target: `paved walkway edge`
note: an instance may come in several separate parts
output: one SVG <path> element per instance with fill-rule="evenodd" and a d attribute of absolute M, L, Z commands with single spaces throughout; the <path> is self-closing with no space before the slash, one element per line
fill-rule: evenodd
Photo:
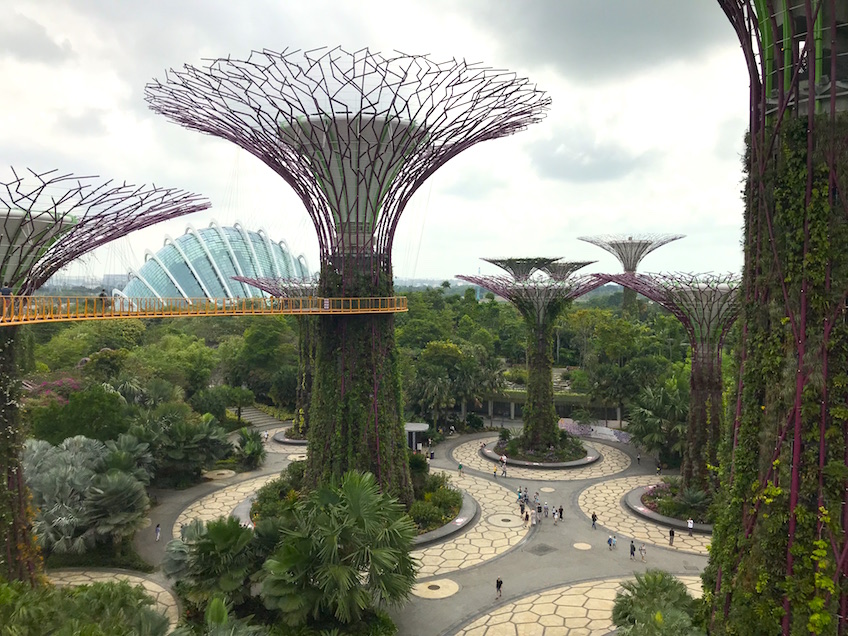
<path fill-rule="evenodd" d="M 418 536 L 414 539 L 413 544 L 414 549 L 425 547 L 440 542 L 461 532 L 470 524 L 476 520 L 479 515 L 479 507 L 474 498 L 464 491 L 462 491 L 462 506 L 457 516 L 454 520 L 443 526 Z"/>
<path fill-rule="evenodd" d="M 638 516 L 667 527 L 688 531 L 687 521 L 669 517 L 660 514 L 648 508 L 642 503 L 641 498 L 653 486 L 643 486 L 635 488 L 626 494 L 622 500 L 623 505 Z M 711 535 L 713 527 L 709 524 L 694 523 L 694 532 L 701 534 Z"/>

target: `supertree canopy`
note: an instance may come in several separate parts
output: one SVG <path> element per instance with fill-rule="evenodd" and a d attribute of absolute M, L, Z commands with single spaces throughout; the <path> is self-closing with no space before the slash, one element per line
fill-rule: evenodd
<path fill-rule="evenodd" d="M 207 209 L 210 203 L 197 195 L 179 190 L 103 182 L 94 177 L 79 177 L 54 171 L 41 173 L 11 169 L 11 174 L 0 181 L 0 213 L 4 218 L 0 243 L 0 269 L 3 281 L 20 295 L 31 295 L 53 274 L 78 257 L 129 232 L 172 218 Z M 17 327 L 7 326 L 0 329 L 0 422 L 0 473 L 3 477 L 0 487 L 0 576 L 34 582 L 37 577 L 37 560 L 30 528 L 28 501 L 20 460 L 20 454 L 24 439 L 20 418 L 18 368 L 15 354 Z"/>
<path fill-rule="evenodd" d="M 708 465 L 716 466 L 721 423 L 723 419 L 723 388 L 721 362 L 724 339 L 738 315 L 740 279 L 736 275 L 688 274 L 628 274 L 608 276 L 609 280 L 633 290 L 661 305 L 680 320 L 687 333 L 691 347 L 690 402 L 683 470 L 684 485 L 705 488 L 711 485 Z"/>
<path fill-rule="evenodd" d="M 451 158 L 479 142 L 510 135 L 542 119 L 550 100 L 524 78 L 461 61 L 434 62 L 422 56 L 398 54 L 386 57 L 366 49 L 350 53 L 337 48 L 306 52 L 255 51 L 245 60 L 218 58 L 202 69 L 189 66 L 147 86 L 146 95 L 151 108 L 183 126 L 229 140 L 259 158 L 286 181 L 302 200 L 318 234 L 321 263 L 319 288 L 323 296 L 388 296 L 393 292 L 391 252 L 395 228 L 410 198 L 431 174 Z M 314 484 L 354 468 L 372 471 L 384 489 L 409 501 L 411 496 L 394 337 L 394 322 L 392 316 L 320 317 L 310 422 L 308 478 Z"/>
<path fill-rule="evenodd" d="M 844 317 L 848 287 L 848 149 L 848 4 L 843 0 L 718 0 L 739 40 L 750 81 L 750 105 L 745 172 L 744 254 L 740 374 L 734 415 L 725 430 L 720 460 L 720 498 L 705 582 L 712 609 L 712 634 L 848 634 L 848 379 L 848 328 Z"/>
<path fill-rule="evenodd" d="M 685 237 L 685 235 L 673 234 L 647 234 L 643 233 L 634 235 L 624 234 L 612 234 L 577 237 L 582 241 L 588 242 L 604 249 L 614 255 L 621 263 L 625 273 L 634 273 L 645 256 L 660 247 L 674 241 Z M 636 292 L 628 288 L 624 288 L 622 303 L 622 310 L 627 313 L 635 313 L 636 307 Z"/>
<path fill-rule="evenodd" d="M 521 444 L 528 450 L 545 450 L 559 444 L 558 420 L 554 405 L 552 373 L 553 366 L 552 349 L 552 338 L 554 323 L 572 300 L 602 285 L 606 279 L 591 275 L 560 278 L 529 275 L 519 280 L 514 276 L 457 276 L 457 278 L 482 287 L 511 302 L 523 317 L 527 329 L 528 367 L 527 398 L 523 412 L 524 430 Z M 513 259 L 517 261 L 537 262 L 539 269 L 551 266 L 551 259 Z M 563 267 L 575 271 L 587 263 L 562 263 Z M 492 262 L 496 260 L 483 259 Z"/>

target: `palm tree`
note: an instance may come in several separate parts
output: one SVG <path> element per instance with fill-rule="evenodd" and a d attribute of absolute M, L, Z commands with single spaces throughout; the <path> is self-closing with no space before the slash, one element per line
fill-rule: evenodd
<path fill-rule="evenodd" d="M 370 473 L 351 471 L 343 476 L 340 485 L 322 486 L 295 507 L 293 526 L 284 529 L 280 548 L 265 562 L 262 595 L 267 607 L 279 609 L 288 625 L 304 625 L 307 621 L 332 618 L 341 623 L 353 623 L 361 618 L 364 611 L 381 604 L 399 604 L 407 598 L 414 583 L 417 565 L 410 553 L 415 532 L 415 525 L 396 500 L 380 492 L 375 477 Z"/>
<path fill-rule="evenodd" d="M 131 475 L 147 486 L 150 482 L 154 471 L 154 460 L 148 443 L 139 441 L 135 436 L 127 434 L 120 434 L 116 440 L 109 440 L 104 443 L 108 452 L 104 461 L 105 470 L 116 469 Z"/>
<path fill-rule="evenodd" d="M 205 624 L 201 636 L 265 636 L 269 633 L 265 627 L 257 626 L 251 626 L 245 622 L 231 617 L 230 610 L 225 600 L 220 597 L 215 597 L 207 605 L 204 616 Z M 170 636 L 194 636 L 199 633 L 191 626 L 183 626 L 172 632 Z"/>
<path fill-rule="evenodd" d="M 647 387 L 641 391 L 629 412 L 629 420 L 627 431 L 648 453 L 656 453 L 661 463 L 678 465 L 682 456 L 688 413 L 688 396 L 676 380 L 672 380 L 659 387 Z"/>
<path fill-rule="evenodd" d="M 118 470 L 111 470 L 95 477 L 86 497 L 86 511 L 91 527 L 89 531 L 99 537 L 109 538 L 117 553 L 124 538 L 131 537 L 136 531 L 149 523 L 147 515 L 150 505 L 144 485 L 132 476 Z"/>
<path fill-rule="evenodd" d="M 186 590 L 188 599 L 194 602 L 206 602 L 218 595 L 230 603 L 241 604 L 250 596 L 249 577 L 260 568 L 252 547 L 253 530 L 244 526 L 234 517 L 221 518 L 204 524 L 197 520 L 183 528 L 180 539 L 173 539 L 166 547 L 166 557 L 163 563 L 163 571 L 171 578 L 181 580 Z"/>
<path fill-rule="evenodd" d="M 620 629 L 620 634 L 627 634 L 631 636 L 688 636 L 703 633 L 693 628 L 692 623 L 694 616 L 695 604 L 685 585 L 668 572 L 649 568 L 644 574 L 635 574 L 636 580 L 622 583 L 622 588 L 616 595 L 612 616 L 614 624 Z"/>

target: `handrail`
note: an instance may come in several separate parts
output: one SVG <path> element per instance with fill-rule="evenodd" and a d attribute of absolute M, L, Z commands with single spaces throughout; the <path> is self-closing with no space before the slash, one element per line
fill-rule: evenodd
<path fill-rule="evenodd" d="M 313 296 L 286 298 L 238 298 L 234 299 L 184 298 L 146 298 L 47 296 L 0 296 L 0 327 L 43 322 L 132 318 L 168 318 L 209 316 L 278 315 L 374 314 L 408 312 L 406 296 L 383 297 L 327 298 Z"/>

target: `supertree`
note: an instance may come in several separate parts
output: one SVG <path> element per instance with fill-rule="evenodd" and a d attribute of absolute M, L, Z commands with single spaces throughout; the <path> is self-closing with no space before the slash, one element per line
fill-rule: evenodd
<path fill-rule="evenodd" d="M 609 280 L 632 290 L 664 307 L 681 322 L 687 333 L 691 348 L 690 399 L 686 442 L 682 472 L 684 485 L 705 488 L 711 485 L 708 464 L 715 467 L 718 463 L 717 453 L 723 412 L 722 351 L 726 335 L 738 316 L 740 278 L 735 275 L 692 274 L 684 273 L 646 275 L 632 273 L 608 276 Z"/>
<path fill-rule="evenodd" d="M 443 163 L 479 142 L 510 135 L 541 119 L 550 100 L 525 79 L 462 61 L 433 62 L 425 57 L 401 54 L 385 57 L 366 49 L 352 53 L 337 49 L 302 52 L 253 51 L 246 61 L 218 58 L 202 69 L 189 66 L 147 86 L 146 95 L 151 108 L 184 127 L 227 139 L 259 158 L 293 188 L 304 204 L 318 234 L 321 262 L 319 288 L 323 296 L 387 296 L 393 293 L 391 253 L 395 229 L 411 196 Z M 410 502 L 412 493 L 407 463 L 393 317 L 385 315 L 329 316 L 319 317 L 311 409 L 307 479 L 314 485 L 353 468 L 374 472 L 383 489 Z"/>
<path fill-rule="evenodd" d="M 744 260 L 740 368 L 735 413 L 726 430 L 720 465 L 721 499 L 705 581 L 711 601 L 714 634 L 848 634 L 848 353 L 845 307 L 848 296 L 848 170 L 848 5 L 842 0 L 718 0 L 740 42 L 750 81 L 750 108 L 745 171 Z"/>
<path fill-rule="evenodd" d="M 19 296 L 30 296 L 55 273 L 75 259 L 96 248 L 128 233 L 171 218 L 207 209 L 210 203 L 197 195 L 180 190 L 104 182 L 94 177 L 79 177 L 54 171 L 40 173 L 29 170 L 19 172 L 13 168 L 9 176 L 0 181 L 0 211 L 3 215 L 2 234 L 0 241 L 0 278 Z M 0 533 L 2 544 L 0 576 L 36 583 L 38 575 L 37 555 L 31 533 L 28 500 L 20 459 L 24 439 L 19 408 L 20 387 L 16 345 L 18 326 L 0 326 L 0 427 L 0 473 L 4 476 L 0 485 Z M 24 298 L 4 297 L 5 303 L 24 302 Z M 10 311 L 11 307 L 4 305 L 3 310 Z"/>
<path fill-rule="evenodd" d="M 578 237 L 579 240 L 591 243 L 613 254 L 621 263 L 625 273 L 630 274 L 635 273 L 642 259 L 650 253 L 660 247 L 674 241 L 685 237 L 685 235 L 677 234 L 643 234 L 634 235 L 622 234 L 610 234 Z M 625 314 L 636 315 L 636 291 L 624 287 L 622 299 L 622 310 Z"/>
<path fill-rule="evenodd" d="M 311 400 L 316 341 L 317 316 L 297 315 L 298 331 L 298 372 L 293 429 L 300 439 L 309 432 L 309 407 Z M 275 298 L 306 298 L 317 295 L 318 287 L 317 281 L 298 278 L 279 278 L 273 277 L 253 278 L 237 276 L 233 279 L 255 287 Z"/>
<path fill-rule="evenodd" d="M 512 303 L 520 313 L 527 329 L 527 353 L 528 375 L 526 404 L 523 411 L 524 431 L 522 435 L 522 446 L 529 450 L 546 450 L 551 446 L 558 447 L 559 441 L 558 420 L 554 406 L 553 381 L 552 335 L 555 322 L 572 300 L 603 284 L 606 279 L 594 275 L 558 277 L 534 275 L 539 269 L 543 271 L 551 267 L 557 259 L 549 258 L 528 259 L 483 259 L 500 266 L 508 272 L 519 272 L 524 277 L 509 276 L 461 275 L 457 278 L 486 289 Z M 576 270 L 589 263 L 560 263 L 563 269 L 557 271 Z M 523 275 L 527 268 L 520 264 L 534 263 L 527 276 Z"/>

